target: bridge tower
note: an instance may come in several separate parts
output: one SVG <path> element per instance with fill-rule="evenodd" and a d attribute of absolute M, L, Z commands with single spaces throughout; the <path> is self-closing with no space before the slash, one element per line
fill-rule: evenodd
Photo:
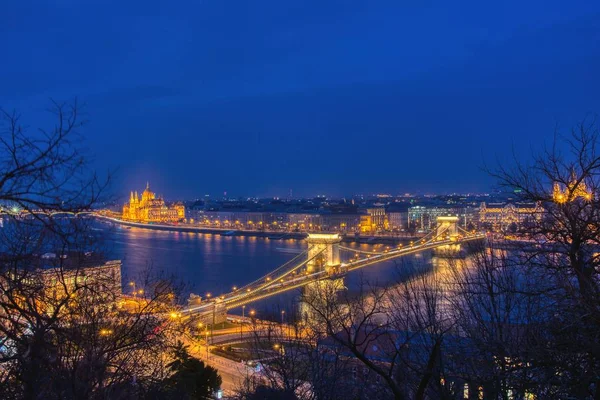
<path fill-rule="evenodd" d="M 441 216 L 437 218 L 437 223 L 436 232 L 437 240 L 446 240 L 457 241 L 459 238 L 458 224 L 459 218 L 455 216 Z M 461 255 L 461 247 L 459 243 L 452 243 L 440 247 L 436 247 L 433 251 L 436 256 L 443 257 L 449 257 L 453 258 Z"/>
<path fill-rule="evenodd" d="M 447 239 L 456 240 L 459 235 L 458 227 L 457 226 L 459 219 L 457 216 L 438 216 L 437 219 L 436 235 L 438 236 L 438 239 Z"/>
<path fill-rule="evenodd" d="M 324 271 L 331 278 L 317 281 L 306 285 L 303 290 L 302 300 L 300 303 L 300 316 L 303 322 L 311 326 L 318 323 L 318 319 L 313 310 L 313 306 L 319 306 L 319 308 L 327 302 L 335 297 L 339 291 L 345 289 L 343 277 L 339 276 L 341 264 L 340 257 L 339 244 L 343 238 L 338 234 L 310 233 L 307 239 L 309 248 L 308 253 L 307 274 L 312 274 Z"/>
<path fill-rule="evenodd" d="M 340 261 L 339 243 L 341 242 L 341 237 L 338 233 L 333 234 L 309 233 L 307 240 L 309 248 L 308 251 L 308 256 L 307 271 L 309 274 L 325 270 L 331 275 L 339 271 Z"/>

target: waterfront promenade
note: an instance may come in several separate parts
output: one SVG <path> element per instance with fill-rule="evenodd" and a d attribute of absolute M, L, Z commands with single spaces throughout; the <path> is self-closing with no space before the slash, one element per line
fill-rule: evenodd
<path fill-rule="evenodd" d="M 265 237 L 273 240 L 284 239 L 297 239 L 301 240 L 307 238 L 308 232 L 296 231 L 282 231 L 249 229 L 245 228 L 223 228 L 179 223 L 177 224 L 155 224 L 127 221 L 117 218 L 101 214 L 97 214 L 100 218 L 120 225 L 155 230 L 198 233 L 217 234 L 224 236 L 242 236 Z M 393 233 L 384 233 L 368 235 L 364 234 L 347 234 L 341 233 L 343 242 L 350 242 L 374 244 L 379 243 L 398 243 L 418 240 L 425 235 L 419 233 L 412 235 Z"/>

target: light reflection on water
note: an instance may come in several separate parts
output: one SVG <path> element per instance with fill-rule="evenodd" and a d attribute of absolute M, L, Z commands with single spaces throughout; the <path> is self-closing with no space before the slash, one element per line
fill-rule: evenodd
<path fill-rule="evenodd" d="M 306 249 L 305 240 L 287 239 L 275 240 L 264 238 L 183 232 L 175 232 L 152 230 L 133 227 L 129 229 L 118 226 L 109 231 L 107 235 L 107 252 L 111 257 L 123 260 L 123 281 L 135 280 L 151 266 L 152 272 L 159 272 L 174 277 L 185 285 L 186 291 L 203 295 L 208 292 L 217 295 L 230 291 L 233 286 L 242 286 L 268 273 Z M 432 260 L 430 252 L 417 255 L 407 256 L 397 260 L 367 267 L 363 270 L 351 273 L 346 280 L 346 284 L 351 290 L 361 280 L 374 284 L 381 285 L 405 279 L 404 272 L 418 270 L 427 271 L 432 269 Z M 345 246 L 366 251 L 383 251 L 385 245 L 345 243 Z M 271 303 L 279 301 L 275 298 Z"/>

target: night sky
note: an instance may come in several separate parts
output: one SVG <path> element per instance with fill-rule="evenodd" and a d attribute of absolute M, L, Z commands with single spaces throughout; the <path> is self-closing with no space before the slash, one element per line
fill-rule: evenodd
<path fill-rule="evenodd" d="M 487 191 L 493 183 L 481 169 L 485 162 L 509 160 L 512 146 L 520 156 L 552 138 L 555 127 L 566 133 L 576 122 L 600 112 L 600 1 L 500 1 L 496 2 L 368 1 L 205 0 L 175 1 L 3 0 L 0 12 L 0 107 L 18 109 L 32 128 L 45 121 L 40 112 L 47 107 L 49 97 L 61 100 L 77 97 L 87 105 L 89 125 L 82 131 L 99 170 L 119 168 L 112 188 L 117 195 L 143 189 L 146 181 L 167 199 L 199 197 L 203 195 L 287 196 L 291 188 L 295 196 L 326 194 Z"/>

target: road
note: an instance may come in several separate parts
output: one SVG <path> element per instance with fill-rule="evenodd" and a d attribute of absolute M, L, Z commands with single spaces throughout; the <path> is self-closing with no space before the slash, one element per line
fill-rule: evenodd
<path fill-rule="evenodd" d="M 218 370 L 219 374 L 222 379 L 222 388 L 226 396 L 232 396 L 242 387 L 245 378 L 253 375 L 255 370 L 243 364 L 209 353 L 207 358 L 206 347 L 198 343 L 190 343 L 188 342 L 190 354 L 202 360 L 207 364 Z"/>
<path fill-rule="evenodd" d="M 245 378 L 253 377 L 258 377 L 254 369 L 244 364 L 233 361 L 210 352 L 207 355 L 207 349 L 202 341 L 188 339 L 184 339 L 185 344 L 189 346 L 189 350 L 191 355 L 202 360 L 207 364 L 217 369 L 222 379 L 222 387 L 225 396 L 233 396 L 243 386 Z M 267 337 L 271 327 L 271 339 L 281 338 L 281 331 L 277 329 L 273 331 L 273 324 L 269 323 L 259 323 L 253 326 L 245 326 L 241 337 L 239 327 L 234 327 L 216 331 L 214 336 L 208 339 L 211 343 L 209 347 L 218 346 L 224 344 L 250 340 L 258 335 L 261 337 Z M 291 331 L 288 326 L 284 331 Z"/>

